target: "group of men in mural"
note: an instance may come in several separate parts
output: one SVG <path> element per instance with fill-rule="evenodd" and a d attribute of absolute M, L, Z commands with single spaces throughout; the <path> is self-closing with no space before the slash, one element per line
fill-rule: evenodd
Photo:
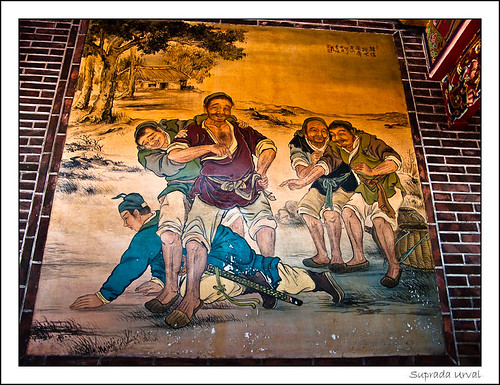
<path fill-rule="evenodd" d="M 99 307 L 117 298 L 131 282 L 138 278 L 151 266 L 152 280 L 141 284 L 136 290 L 145 294 L 160 293 L 144 305 L 153 313 L 168 313 L 164 321 L 173 328 L 185 327 L 203 304 L 258 291 L 268 310 L 276 306 L 277 298 L 273 293 L 296 294 L 309 291 L 322 291 L 331 295 L 333 302 L 340 303 L 344 297 L 344 292 L 331 273 L 348 273 L 370 267 L 363 251 L 363 230 L 366 225 L 374 228 L 388 263 L 388 269 L 380 283 L 390 289 L 398 285 L 402 270 L 395 255 L 394 241 L 397 213 L 405 193 L 396 173 L 402 159 L 392 148 L 374 136 L 356 129 L 349 122 L 336 120 L 329 125 L 319 117 L 308 117 L 289 143 L 291 163 L 298 177 L 280 183 L 293 190 L 312 184 L 309 190 L 299 202 L 298 209 L 308 227 L 317 251 L 316 255 L 303 261 L 304 266 L 327 270 L 321 273 L 288 265 L 275 256 L 275 232 L 277 225 L 271 209 L 267 172 L 276 155 L 276 146 L 272 141 L 231 114 L 234 103 L 229 95 L 218 91 L 203 100 L 204 113 L 186 121 L 176 119 L 144 122 L 137 126 L 135 133 L 139 162 L 147 169 L 167 180 L 167 187 L 158 195 L 160 210 L 153 212 L 139 193 L 119 194 L 115 199 L 124 199 L 117 207 L 125 226 L 137 232 L 120 262 L 98 292 L 79 297 L 70 307 L 75 310 Z M 342 261 L 340 242 L 343 223 L 351 242 L 354 257 L 347 262 Z M 254 284 L 245 286 L 240 281 L 206 271 L 208 266 L 215 267 L 215 271 L 229 272 Z M 244 237 L 244 227 L 259 249 L 260 255 L 251 248 Z M 323 222 L 332 247 L 329 259 L 324 240 Z M 180 303 L 172 310 L 180 297 Z"/>

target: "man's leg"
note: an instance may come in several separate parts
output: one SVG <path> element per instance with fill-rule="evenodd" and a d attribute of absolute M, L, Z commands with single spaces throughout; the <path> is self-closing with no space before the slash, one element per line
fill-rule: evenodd
<path fill-rule="evenodd" d="M 326 264 L 331 263 L 327 253 L 324 238 L 324 234 L 323 225 L 320 220 L 308 214 L 302 214 L 302 217 L 306 223 L 314 244 L 316 248 L 316 254 L 312 258 L 315 263 L 320 264 Z"/>
<path fill-rule="evenodd" d="M 167 231 L 162 233 L 160 237 L 162 242 L 162 252 L 165 265 L 165 286 L 161 293 L 155 298 L 165 305 L 178 296 L 178 276 L 181 266 L 182 252 L 181 239 L 179 235 L 171 231 Z"/>
<path fill-rule="evenodd" d="M 381 247 L 387 259 L 388 265 L 388 269 L 386 275 L 391 278 L 396 280 L 401 270 L 401 266 L 400 266 L 396 257 L 395 249 L 395 245 L 394 232 L 392 227 L 384 218 L 378 217 L 373 219 L 374 231 L 375 231 L 380 242 Z"/>
<path fill-rule="evenodd" d="M 261 255 L 268 257 L 273 257 L 275 254 L 275 240 L 276 236 L 275 233 L 275 229 L 270 227 L 263 227 L 257 231 L 256 236 L 256 242 L 259 248 Z"/>
<path fill-rule="evenodd" d="M 186 326 L 191 320 L 196 311 L 201 307 L 202 303 L 200 299 L 200 280 L 206 266 L 207 256 L 207 251 L 204 245 L 196 241 L 189 241 L 186 246 L 187 257 L 186 258 L 186 292 L 180 304 L 170 315 L 166 317 L 166 323 L 175 328 L 180 328 Z"/>
<path fill-rule="evenodd" d="M 239 207 L 239 209 L 248 227 L 248 235 L 255 240 L 259 248 L 261 255 L 271 257 L 273 257 L 275 253 L 275 240 L 276 238 L 275 231 L 277 224 L 274 218 L 269 201 L 262 191 L 256 201 L 247 206 Z"/>
<path fill-rule="evenodd" d="M 340 243 L 342 231 L 342 223 L 340 215 L 338 212 L 331 210 L 327 210 L 324 214 L 325 224 L 330 243 L 331 251 L 331 264 L 343 264 L 344 262 L 341 255 Z"/>
<path fill-rule="evenodd" d="M 352 209 L 345 207 L 342 212 L 342 218 L 344 222 L 346 229 L 348 235 L 352 246 L 353 256 L 351 260 L 347 262 L 348 266 L 352 265 L 356 265 L 365 262 L 366 260 L 363 249 L 363 228 L 361 222 Z"/>

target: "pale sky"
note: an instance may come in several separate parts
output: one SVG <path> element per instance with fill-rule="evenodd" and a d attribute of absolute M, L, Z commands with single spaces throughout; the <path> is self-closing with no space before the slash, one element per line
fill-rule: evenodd
<path fill-rule="evenodd" d="M 231 26 L 231 28 L 242 28 L 246 30 L 246 41 L 243 46 L 247 55 L 244 59 L 230 62 L 222 60 L 218 66 L 212 70 L 212 75 L 200 87 L 207 91 L 224 91 L 239 100 L 249 100 L 302 107 L 313 111 L 327 114 L 360 113 L 406 112 L 406 106 L 392 35 L 350 33 L 316 30 L 297 30 L 289 28 L 268 28 L 245 26 Z M 327 45 L 338 46 L 359 47 L 362 57 L 357 56 L 358 49 L 348 54 L 328 52 Z M 375 56 L 363 56 L 374 52 Z"/>

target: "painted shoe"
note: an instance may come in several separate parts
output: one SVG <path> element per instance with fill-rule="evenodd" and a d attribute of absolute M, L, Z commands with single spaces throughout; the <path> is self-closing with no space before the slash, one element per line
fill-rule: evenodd
<path fill-rule="evenodd" d="M 165 313 L 169 310 L 179 297 L 181 295 L 177 294 L 175 294 L 177 295 L 168 302 L 164 304 L 156 298 L 149 301 L 144 304 L 144 305 L 150 312 L 155 313 Z"/>

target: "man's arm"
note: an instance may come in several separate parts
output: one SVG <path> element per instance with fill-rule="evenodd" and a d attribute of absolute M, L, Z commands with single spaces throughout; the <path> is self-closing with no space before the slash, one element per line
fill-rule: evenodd
<path fill-rule="evenodd" d="M 392 160 L 387 160 L 381 163 L 377 167 L 371 168 L 363 163 L 353 163 L 351 166 L 352 170 L 358 173 L 368 176 L 374 176 L 385 175 L 389 174 L 398 170 L 398 166 L 396 162 Z"/>
<path fill-rule="evenodd" d="M 172 161 L 178 163 L 186 163 L 202 156 L 212 153 L 218 156 L 226 156 L 230 158 L 232 157 L 230 152 L 228 148 L 221 144 L 205 145 L 183 148 L 179 148 L 179 146 L 174 144 L 168 150 L 167 148 L 168 158 Z"/>
<path fill-rule="evenodd" d="M 351 164 L 352 171 L 369 176 L 373 176 L 386 175 L 397 171 L 401 165 L 401 157 L 393 148 L 387 145 L 384 141 L 372 136 L 368 150 L 371 155 L 381 160 L 383 162 L 373 168 L 368 167 L 366 164 L 356 163 Z"/>
<path fill-rule="evenodd" d="M 94 294 L 89 294 L 79 297 L 69 308 L 76 310 L 99 307 L 112 301 L 122 294 L 125 289 L 135 280 L 143 274 L 149 264 L 149 260 L 158 254 L 161 250 L 161 242 L 159 238 L 157 242 L 151 242 L 150 238 L 143 237 L 143 234 L 140 233 L 135 236 L 126 252 L 123 254 L 119 264 L 114 269 L 106 281 L 98 292 Z"/>
<path fill-rule="evenodd" d="M 151 171 L 156 175 L 160 177 L 166 177 L 170 176 L 175 175 L 184 168 L 185 168 L 186 164 L 184 163 L 177 163 L 173 162 L 169 159 L 166 151 L 162 150 L 145 150 L 149 152 L 141 156 L 141 153 L 139 156 L 139 162 L 147 169 Z"/>
<path fill-rule="evenodd" d="M 316 165 L 310 169 L 299 179 L 290 179 L 286 180 L 280 184 L 280 187 L 288 186 L 290 190 L 300 189 L 313 182 L 317 179 L 322 176 L 326 173 L 324 168 L 320 166 Z"/>

